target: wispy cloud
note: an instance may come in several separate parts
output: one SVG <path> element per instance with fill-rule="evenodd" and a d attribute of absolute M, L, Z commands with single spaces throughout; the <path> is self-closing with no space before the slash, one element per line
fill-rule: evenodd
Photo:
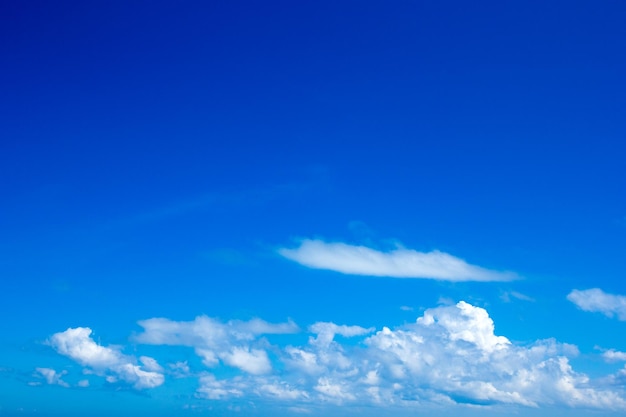
<path fill-rule="evenodd" d="M 68 383 L 62 380 L 62 377 L 67 374 L 67 371 L 58 372 L 53 369 L 49 368 L 42 368 L 40 367 L 35 369 L 35 375 L 38 376 L 43 377 L 49 385 L 58 385 L 66 388 L 70 387 Z"/>
<path fill-rule="evenodd" d="M 500 298 L 503 302 L 508 303 L 512 301 L 512 298 L 519 300 L 530 302 L 535 302 L 535 299 L 531 297 L 516 291 L 506 291 L 501 294 Z"/>
<path fill-rule="evenodd" d="M 601 313 L 608 317 L 616 317 L 622 321 L 626 321 L 626 296 L 610 294 L 605 292 L 598 288 L 583 290 L 573 290 L 568 294 L 567 299 L 584 311 L 595 312 Z"/>
<path fill-rule="evenodd" d="M 292 322 L 273 324 L 260 320 L 224 322 L 204 316 L 183 322 L 160 318 L 141 321 L 144 332 L 134 337 L 136 342 L 154 345 L 183 345 L 195 350 L 205 368 L 191 372 L 186 362 L 175 363 L 169 368 L 184 369 L 184 375 L 166 372 L 160 377 L 198 377 L 197 397 L 217 401 L 266 402 L 306 410 L 319 404 L 329 405 L 381 407 L 468 404 L 496 405 L 501 404 L 536 407 L 541 405 L 626 410 L 626 402 L 621 384 L 625 380 L 626 370 L 596 381 L 572 368 L 569 358 L 578 354 L 577 347 L 551 340 L 540 340 L 528 345 L 520 345 L 495 332 L 495 324 L 485 309 L 461 301 L 455 304 L 428 309 L 413 323 L 379 330 L 330 322 L 317 322 L 307 328 L 308 341 L 295 345 L 273 345 L 265 335 L 298 331 L 298 327 Z M 92 369 L 106 370 L 102 375 L 124 377 L 118 366 L 134 363 L 131 357 L 121 355 L 117 350 L 96 345 L 90 337 L 90 329 L 78 328 L 54 335 L 52 345 L 61 353 Z M 147 373 L 163 371 L 155 359 L 146 357 L 139 357 Z M 53 382 L 57 373 L 47 372 Z M 132 384 L 134 380 L 129 377 L 126 382 Z"/>
<path fill-rule="evenodd" d="M 357 246 L 339 242 L 327 242 L 320 240 L 307 239 L 302 241 L 299 247 L 291 249 L 287 248 L 282 248 L 277 252 L 284 257 L 310 268 L 331 270 L 346 274 L 402 278 L 426 278 L 451 281 L 509 281 L 517 278 L 516 273 L 495 271 L 470 264 L 461 259 L 440 251 L 422 252 L 404 248 L 399 248 L 386 252 L 363 246 Z"/>
<path fill-rule="evenodd" d="M 329 179 L 327 170 L 323 167 L 308 167 L 302 179 L 283 183 L 264 184 L 228 192 L 199 194 L 155 206 L 127 217 L 112 220 L 103 226 L 107 228 L 125 227 L 157 222 L 195 213 L 200 213 L 213 207 L 221 207 L 225 206 L 232 207 L 256 205 L 263 205 L 284 197 L 297 198 L 319 190 L 326 190 Z"/>

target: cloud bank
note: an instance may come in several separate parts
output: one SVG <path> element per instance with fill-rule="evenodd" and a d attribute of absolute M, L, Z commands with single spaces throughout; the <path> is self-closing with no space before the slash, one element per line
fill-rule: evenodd
<path fill-rule="evenodd" d="M 594 312 L 599 312 L 610 318 L 616 317 L 621 321 L 626 321 L 626 296 L 609 294 L 598 288 L 583 290 L 573 290 L 568 294 L 567 299 L 573 303 L 583 311 Z"/>
<path fill-rule="evenodd" d="M 270 342 L 270 334 L 297 332 L 299 328 L 292 322 L 273 324 L 260 320 L 223 322 L 203 315 L 191 321 L 177 321 L 161 318 L 139 321 L 144 331 L 132 338 L 139 344 L 188 346 L 203 362 L 191 366 L 186 362 L 170 363 L 169 368 L 186 369 L 172 378 L 198 378 L 196 396 L 207 400 L 246 404 L 269 402 L 304 410 L 324 405 L 419 408 L 426 406 L 465 404 L 486 406 L 511 405 L 526 407 L 560 406 L 609 410 L 626 410 L 624 387 L 626 368 L 613 375 L 595 380 L 571 368 L 570 358 L 578 354 L 577 347 L 548 339 L 525 345 L 514 344 L 507 337 L 496 334 L 493 321 L 486 310 L 462 301 L 456 304 L 428 309 L 411 324 L 377 329 L 319 321 L 307 328 L 309 340 L 299 345 L 277 345 Z M 104 375 L 113 376 L 139 389 L 163 384 L 162 369 L 153 358 L 142 357 L 143 371 L 136 367 L 132 358 L 121 354 L 118 350 L 97 345 L 89 336 L 91 332 L 88 328 L 77 328 L 53 335 L 50 344 L 60 353 Z"/>
<path fill-rule="evenodd" d="M 399 248 L 386 252 L 379 251 L 368 247 L 351 245 L 338 242 L 330 243 L 319 240 L 302 240 L 299 247 L 293 249 L 283 248 L 278 250 L 279 255 L 310 268 L 330 270 L 346 274 L 402 278 L 426 278 L 451 281 L 509 281 L 517 278 L 516 273 L 495 271 L 469 264 L 461 259 L 440 251 L 422 252 L 403 248 Z"/>

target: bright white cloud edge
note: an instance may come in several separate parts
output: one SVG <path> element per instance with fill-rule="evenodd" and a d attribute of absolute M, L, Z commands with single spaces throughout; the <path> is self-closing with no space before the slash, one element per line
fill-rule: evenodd
<path fill-rule="evenodd" d="M 331 270 L 345 274 L 403 278 L 421 278 L 454 281 L 508 281 L 518 278 L 515 273 L 490 270 L 482 267 L 470 264 L 461 259 L 440 251 L 422 252 L 404 248 L 397 248 L 388 252 L 384 252 L 363 246 L 357 246 L 339 242 L 326 242 L 322 240 L 306 239 L 301 241 L 300 246 L 296 248 L 281 248 L 277 252 L 284 257 L 309 268 Z"/>
<path fill-rule="evenodd" d="M 49 343 L 60 353 L 104 376 L 122 381 L 138 389 L 161 385 L 165 376 L 198 378 L 197 397 L 214 401 L 271 401 L 304 410 L 321 404 L 416 408 L 431 406 L 449 406 L 457 404 L 510 405 L 527 407 L 560 406 L 609 410 L 626 410 L 624 387 L 626 367 L 615 374 L 594 380 L 572 368 L 568 358 L 579 354 L 576 347 L 550 339 L 537 341 L 528 345 L 519 345 L 496 333 L 494 324 L 486 310 L 462 301 L 456 304 L 428 309 L 414 323 L 380 330 L 318 321 L 307 328 L 311 335 L 306 344 L 281 346 L 271 344 L 265 335 L 294 332 L 299 328 L 292 322 L 273 324 L 260 320 L 223 322 L 204 316 L 182 322 L 159 318 L 138 322 L 145 330 L 132 338 L 139 344 L 189 346 L 202 359 L 204 368 L 189 369 L 187 362 L 169 363 L 168 368 L 185 371 L 167 373 L 154 359 L 142 356 L 138 359 L 143 365 L 142 372 L 155 374 L 139 382 L 137 369 L 131 374 L 121 371 L 137 361 L 114 348 L 101 346 L 92 341 L 88 328 L 69 329 L 51 336 Z M 66 374 L 47 371 L 40 372 L 54 384 L 56 376 Z M 232 369 L 225 375 L 220 369 Z"/>
<path fill-rule="evenodd" d="M 610 318 L 616 317 L 621 321 L 626 321 L 626 296 L 620 295 L 609 294 L 598 288 L 591 288 L 593 289 L 581 290 L 574 289 L 568 294 L 567 299 L 573 303 L 579 308 L 584 311 L 601 313 Z"/>
<path fill-rule="evenodd" d="M 118 348 L 101 346 L 91 338 L 92 330 L 87 327 L 71 328 L 55 334 L 46 342 L 60 354 L 70 358 L 99 375 L 105 376 L 107 381 L 111 383 L 121 382 L 129 384 L 137 389 L 153 388 L 162 385 L 164 381 L 162 370 L 155 359 L 145 356 L 140 357 L 141 366 L 137 365 L 136 358 L 121 353 Z"/>

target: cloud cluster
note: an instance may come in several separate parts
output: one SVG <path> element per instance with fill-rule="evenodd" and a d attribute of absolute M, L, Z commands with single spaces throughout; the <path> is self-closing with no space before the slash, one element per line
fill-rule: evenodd
<path fill-rule="evenodd" d="M 514 404 L 534 407 L 547 404 L 601 408 L 626 408 L 626 403 L 618 392 L 591 387 L 589 378 L 573 370 L 567 356 L 577 355 L 577 348 L 551 340 L 539 341 L 529 346 L 515 346 L 507 338 L 494 334 L 494 325 L 486 310 L 460 301 L 457 305 L 428 309 L 415 323 L 392 329 L 387 327 L 364 339 L 361 346 L 346 347 L 331 339 L 322 345 L 313 337 L 305 347 L 287 347 L 285 362 L 296 377 L 291 381 L 306 380 L 310 397 L 339 404 L 348 403 L 390 405 L 414 405 L 423 403 Z"/>
<path fill-rule="evenodd" d="M 621 321 L 626 321 L 626 296 L 609 294 L 598 288 L 583 290 L 573 290 L 568 294 L 567 299 L 584 311 L 601 313 L 608 317 L 616 317 Z"/>
<path fill-rule="evenodd" d="M 162 317 L 138 322 L 145 330 L 132 338 L 139 344 L 189 346 L 202 360 L 204 369 L 191 370 L 186 362 L 170 363 L 169 368 L 185 371 L 176 377 L 194 376 L 198 378 L 197 396 L 216 401 L 273 401 L 303 410 L 321 404 L 409 407 L 428 405 L 474 404 L 479 405 L 505 404 L 533 407 L 548 405 L 626 410 L 623 388 L 626 370 L 599 380 L 593 380 L 572 368 L 569 358 L 578 354 L 577 347 L 550 340 L 541 340 L 529 345 L 519 345 L 496 333 L 493 321 L 486 310 L 461 301 L 455 305 L 441 306 L 427 310 L 413 323 L 378 330 L 329 322 L 318 322 L 308 327 L 309 340 L 301 345 L 273 346 L 265 335 L 296 332 L 299 328 L 292 322 L 273 324 L 260 320 L 223 322 L 203 315 L 192 321 L 173 321 Z M 54 335 L 50 343 L 59 352 L 103 374 L 113 375 L 137 388 L 160 385 L 163 381 L 162 370 L 153 358 L 141 357 L 143 375 L 131 359 L 115 349 L 98 346 L 90 337 L 90 329 L 78 328 Z M 151 372 L 152 378 L 139 378 Z M 125 370 L 134 366 L 132 375 Z"/>
<path fill-rule="evenodd" d="M 164 376 L 158 363 L 152 358 L 144 356 L 140 357 L 141 366 L 137 365 L 134 357 L 122 354 L 118 349 L 99 345 L 91 338 L 92 329 L 79 327 L 77 328 L 70 328 L 63 332 L 56 333 L 49 338 L 48 344 L 60 354 L 68 357 L 91 370 L 97 374 L 106 376 L 108 382 L 114 383 L 120 381 L 132 385 L 135 389 L 154 388 L 164 383 Z"/>
<path fill-rule="evenodd" d="M 443 252 L 435 250 L 427 253 L 403 248 L 397 248 L 388 252 L 379 251 L 368 247 L 351 245 L 343 243 L 330 243 L 319 240 L 302 240 L 299 247 L 293 249 L 283 248 L 277 252 L 284 257 L 310 268 L 330 270 L 346 274 L 404 278 L 426 278 L 451 281 L 509 281 L 517 277 L 514 273 L 495 271 L 469 264 L 465 261 Z"/>
<path fill-rule="evenodd" d="M 220 361 L 225 364 L 239 369 L 247 373 L 258 375 L 267 373 L 271 371 L 271 365 L 267 353 L 262 347 L 262 343 L 255 343 L 258 336 L 265 334 L 287 334 L 299 331 L 299 327 L 292 322 L 277 324 L 272 324 L 259 319 L 254 319 L 246 322 L 242 321 L 230 321 L 226 323 L 204 316 L 199 316 L 194 321 L 180 322 L 174 321 L 164 318 L 155 318 L 141 321 L 137 323 L 144 329 L 143 333 L 135 336 L 134 340 L 138 343 L 158 345 L 175 345 L 193 347 L 208 368 L 218 366 Z"/>

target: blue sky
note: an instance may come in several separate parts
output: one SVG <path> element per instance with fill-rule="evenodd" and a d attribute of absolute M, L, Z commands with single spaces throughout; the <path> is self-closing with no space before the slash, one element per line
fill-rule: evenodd
<path fill-rule="evenodd" d="M 626 410 L 626 178 L 625 149 L 626 74 L 624 6 L 621 2 L 319 2 L 16 2 L 0 5 L 0 138 L 0 416 L 111 415 L 421 415 L 618 416 Z"/>

